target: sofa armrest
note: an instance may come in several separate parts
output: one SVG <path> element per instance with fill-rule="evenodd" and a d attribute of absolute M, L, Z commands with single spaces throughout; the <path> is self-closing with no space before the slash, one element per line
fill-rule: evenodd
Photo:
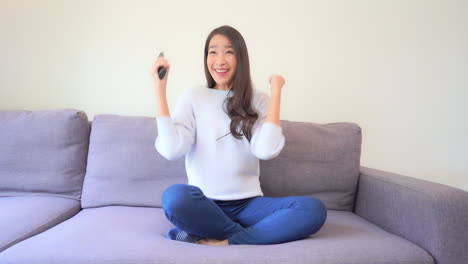
<path fill-rule="evenodd" d="M 361 166 L 355 210 L 356 214 L 387 231 L 400 236 L 418 245 L 430 253 L 438 264 L 468 263 L 468 192 L 455 188 L 440 184 Z"/>

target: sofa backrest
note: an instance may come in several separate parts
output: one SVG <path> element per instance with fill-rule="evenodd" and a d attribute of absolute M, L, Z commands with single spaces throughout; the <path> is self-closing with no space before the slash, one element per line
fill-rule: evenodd
<path fill-rule="evenodd" d="M 161 195 L 166 188 L 175 183 L 187 183 L 184 157 L 174 161 L 168 161 L 158 153 L 154 146 L 157 133 L 155 118 L 134 116 L 96 115 L 92 123 L 88 160 L 88 165 L 83 188 L 82 208 L 115 205 L 161 207 Z M 352 211 L 359 173 L 361 145 L 361 131 L 359 126 L 353 123 L 316 124 L 305 122 L 296 122 L 281 120 L 286 143 L 281 153 L 275 159 L 260 162 L 260 180 L 265 196 L 275 197 L 297 195 L 311 196 L 321 199 L 329 209 Z"/>
<path fill-rule="evenodd" d="M 260 182 L 265 196 L 277 197 L 288 196 L 309 196 L 317 198 L 324 202 L 328 209 L 353 211 L 359 175 L 362 136 L 360 127 L 356 124 L 343 122 L 338 123 L 320 124 L 308 122 L 299 122 L 282 120 L 281 124 L 286 141 L 283 149 L 277 157 L 271 160 L 260 160 Z"/>
<path fill-rule="evenodd" d="M 0 196 L 49 195 L 76 199 L 80 199 L 83 180 L 85 174 L 90 128 L 86 113 L 72 109 L 62 109 L 58 110 L 34 111 L 17 110 L 7 111 L 0 111 Z"/>
<path fill-rule="evenodd" d="M 166 188 L 175 183 L 187 183 L 184 158 L 174 161 L 169 161 L 159 154 L 153 145 L 157 135 L 156 122 L 155 118 L 135 116 L 103 115 L 96 115 L 92 121 L 87 171 L 84 181 L 82 199 L 82 207 L 85 208 L 115 205 L 161 207 L 161 195 Z"/>

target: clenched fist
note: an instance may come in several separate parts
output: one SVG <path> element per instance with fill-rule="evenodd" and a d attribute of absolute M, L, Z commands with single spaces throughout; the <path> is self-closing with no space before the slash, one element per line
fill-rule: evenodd
<path fill-rule="evenodd" d="M 280 75 L 273 75 L 269 77 L 269 82 L 271 86 L 272 91 L 278 89 L 276 90 L 281 90 L 285 82 L 285 79 Z"/>

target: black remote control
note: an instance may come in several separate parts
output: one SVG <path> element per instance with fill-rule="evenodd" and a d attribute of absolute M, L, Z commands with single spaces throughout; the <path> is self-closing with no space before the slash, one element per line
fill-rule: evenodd
<path fill-rule="evenodd" d="M 162 80 L 164 77 L 167 71 L 165 67 L 162 66 L 158 68 L 158 75 L 160 80 Z M 164 53 L 162 52 L 161 52 L 158 57 L 164 57 Z"/>

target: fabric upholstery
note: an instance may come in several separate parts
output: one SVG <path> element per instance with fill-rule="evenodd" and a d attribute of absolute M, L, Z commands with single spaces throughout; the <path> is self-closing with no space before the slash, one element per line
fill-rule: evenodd
<path fill-rule="evenodd" d="M 286 140 L 285 147 L 276 159 L 260 161 L 260 179 L 265 196 L 277 197 L 295 195 L 301 195 L 315 197 L 324 202 L 328 209 L 353 211 L 359 174 L 361 147 L 361 129 L 356 123 L 342 123 L 320 124 L 307 122 L 281 121 L 281 122 Z"/>
<path fill-rule="evenodd" d="M 81 210 L 79 201 L 71 199 L 65 198 L 45 196 L 15 196 L 11 197 L 0 197 L 0 252 L 11 246 L 28 238 L 40 233 L 73 216 Z"/>
<path fill-rule="evenodd" d="M 33 111 L 14 110 L 10 111 L 0 111 L 0 196 L 49 195 L 75 199 L 80 199 L 83 180 L 85 172 L 89 139 L 89 128 L 87 116 L 84 112 L 72 109 L 63 109 L 59 110 Z"/>
<path fill-rule="evenodd" d="M 463 191 L 449 186 L 374 169 L 362 167 L 359 183 L 359 191 L 357 196 L 356 213 L 371 222 L 388 231 L 414 242 L 429 252 L 436 259 L 438 264 L 468 263 L 468 192 Z"/>
<path fill-rule="evenodd" d="M 41 234 L 8 249 L 0 257 L 0 263 L 17 264 L 60 264 L 67 263 L 80 264 L 117 263 L 121 264 L 140 263 L 150 264 L 163 263 L 180 264 L 217 263 L 221 264 L 256 263 L 274 263 L 369 264 L 434 264 L 432 257 L 419 247 L 406 240 L 389 233 L 366 221 L 350 212 L 342 211 L 329 211 L 329 217 L 324 227 L 317 233 L 306 239 L 287 243 L 272 245 L 234 245 L 217 247 L 174 241 L 165 238 L 165 234 L 172 225 L 166 218 L 162 209 L 153 208 L 110 206 L 82 210 L 77 216 Z"/>
<path fill-rule="evenodd" d="M 144 206 L 161 207 L 161 197 L 164 190 L 171 185 L 177 183 L 187 183 L 184 160 L 168 161 L 155 150 L 154 143 L 157 134 L 155 118 L 111 115 L 96 115 L 93 120 L 90 141 L 87 173 L 84 181 L 82 203 L 83 208 L 113 205 Z"/>

